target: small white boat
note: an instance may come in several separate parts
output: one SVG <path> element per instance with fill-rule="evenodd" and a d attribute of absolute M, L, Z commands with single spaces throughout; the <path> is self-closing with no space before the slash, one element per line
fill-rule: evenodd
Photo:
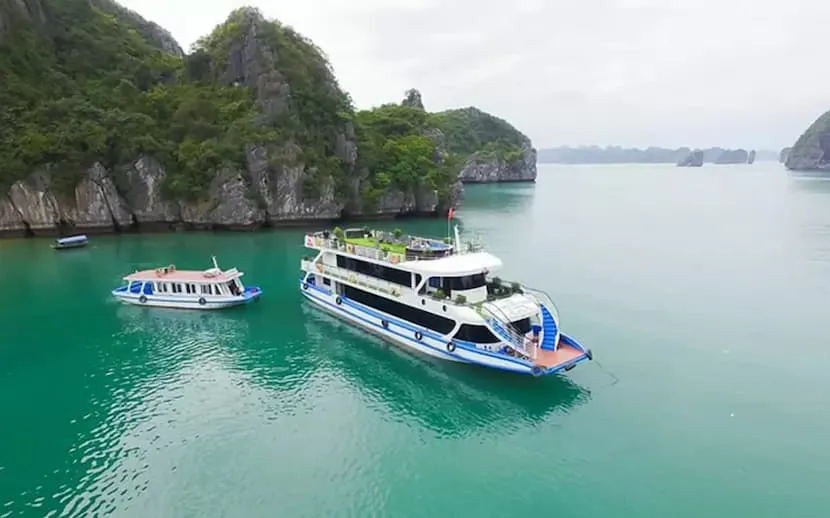
<path fill-rule="evenodd" d="M 173 265 L 151 270 L 137 271 L 123 278 L 126 284 L 112 291 L 113 296 L 124 302 L 140 305 L 187 309 L 220 309 L 244 304 L 258 299 L 263 291 L 258 287 L 244 287 L 240 279 L 243 273 L 234 268 L 222 271 L 219 267 L 214 256 L 213 261 L 214 267 L 204 271 L 188 270 L 179 270 Z"/>
<path fill-rule="evenodd" d="M 88 237 L 85 235 L 75 235 L 56 239 L 56 242 L 51 247 L 56 250 L 61 250 L 85 247 L 88 245 Z"/>

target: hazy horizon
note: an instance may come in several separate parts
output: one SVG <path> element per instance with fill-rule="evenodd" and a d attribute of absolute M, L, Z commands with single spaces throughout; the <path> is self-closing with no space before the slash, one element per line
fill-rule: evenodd
<path fill-rule="evenodd" d="M 830 13 L 830 5 L 809 0 L 736 0 L 732 2 L 659 0 L 591 0 L 578 4 L 555 5 L 541 0 L 515 0 L 508 5 L 492 0 L 408 0 L 393 4 L 377 0 L 315 0 L 277 5 L 263 2 L 230 0 L 164 2 L 160 0 L 121 0 L 122 4 L 169 30 L 185 50 L 223 21 L 231 10 L 246 5 L 258 7 L 266 17 L 280 19 L 314 41 L 328 55 L 342 87 L 352 95 L 358 109 L 401 100 L 407 88 L 418 88 L 429 111 L 473 105 L 509 121 L 531 138 L 536 148 L 588 145 L 617 145 L 625 147 L 713 147 L 778 150 L 791 145 L 817 117 L 830 108 L 823 62 L 823 23 Z"/>

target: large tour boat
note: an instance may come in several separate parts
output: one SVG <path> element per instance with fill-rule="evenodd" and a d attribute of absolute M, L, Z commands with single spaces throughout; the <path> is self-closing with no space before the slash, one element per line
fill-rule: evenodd
<path fill-rule="evenodd" d="M 592 358 L 591 351 L 561 331 L 558 313 L 552 300 L 544 292 L 492 276 L 502 265 L 502 261 L 472 241 L 462 243 L 457 226 L 453 238 L 438 239 L 404 235 L 401 231 L 385 232 L 363 228 L 327 230 L 304 235 L 305 247 L 317 250 L 316 256 L 302 258 L 301 269 L 305 272 L 300 281 L 300 288 L 307 299 L 347 321 L 395 343 L 435 357 L 538 376 L 569 370 L 578 363 Z"/>
<path fill-rule="evenodd" d="M 112 291 L 113 296 L 124 302 L 141 305 L 185 309 L 220 309 L 244 304 L 257 299 L 263 294 L 259 287 L 244 287 L 240 279 L 243 273 L 234 268 L 224 271 L 220 269 L 214 256 L 212 268 L 203 271 L 189 270 L 178 270 L 173 264 L 151 270 L 137 271 L 124 277 L 125 285 Z"/>

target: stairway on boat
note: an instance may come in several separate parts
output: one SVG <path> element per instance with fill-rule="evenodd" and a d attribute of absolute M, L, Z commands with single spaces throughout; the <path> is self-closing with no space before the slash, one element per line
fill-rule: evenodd
<path fill-rule="evenodd" d="M 525 347 L 525 336 L 517 331 L 510 323 L 527 317 L 538 311 L 538 305 L 530 299 L 514 297 L 509 300 L 493 301 L 482 304 L 480 312 L 485 319 L 487 324 L 496 335 L 516 349 L 529 356 L 533 354 Z"/>
<path fill-rule="evenodd" d="M 540 347 L 543 349 L 554 350 L 556 349 L 558 334 L 558 329 L 557 324 L 550 310 L 545 306 L 541 304 L 543 335 Z"/>

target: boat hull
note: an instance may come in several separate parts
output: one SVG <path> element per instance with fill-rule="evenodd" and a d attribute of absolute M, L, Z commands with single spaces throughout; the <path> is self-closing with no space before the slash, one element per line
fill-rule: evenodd
<path fill-rule="evenodd" d="M 88 242 L 81 242 L 79 243 L 59 244 L 55 244 L 50 246 L 55 250 L 67 250 L 81 248 L 88 246 Z"/>
<path fill-rule="evenodd" d="M 113 290 L 112 294 L 118 300 L 125 303 L 143 306 L 198 310 L 211 310 L 224 309 L 246 304 L 259 299 L 262 294 L 262 290 L 255 287 L 248 287 L 242 296 L 234 297 L 184 297 L 176 298 L 152 295 L 146 295 L 139 293 L 133 293 L 119 289 Z"/>
<path fill-rule="evenodd" d="M 572 368 L 577 363 L 590 358 L 590 351 L 585 351 L 570 358 L 566 362 L 548 367 L 537 365 L 530 361 L 478 349 L 474 343 L 452 340 L 447 336 L 380 313 L 358 303 L 336 295 L 329 289 L 301 281 L 300 286 L 302 294 L 316 306 L 349 323 L 404 348 L 444 360 L 473 364 L 523 374 L 538 376 L 551 374 Z M 570 343 L 577 344 L 573 339 L 567 338 Z M 450 341 L 455 346 L 448 348 Z"/>

